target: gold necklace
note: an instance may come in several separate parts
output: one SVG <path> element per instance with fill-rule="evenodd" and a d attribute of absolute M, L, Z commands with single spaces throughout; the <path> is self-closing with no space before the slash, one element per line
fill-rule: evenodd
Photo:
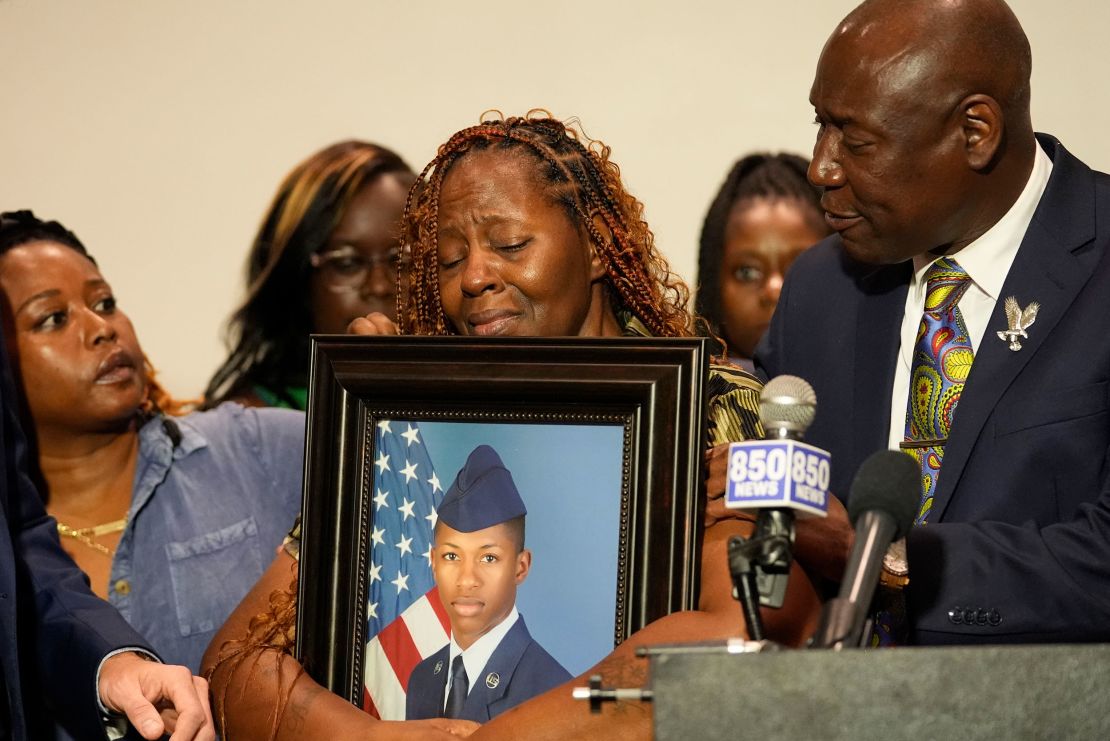
<path fill-rule="evenodd" d="M 125 517 L 121 519 L 98 525 L 82 528 L 74 528 L 57 520 L 57 528 L 59 535 L 75 539 L 90 548 L 110 557 L 114 557 L 114 551 L 103 545 L 94 541 L 94 538 L 123 531 L 128 521 Z"/>

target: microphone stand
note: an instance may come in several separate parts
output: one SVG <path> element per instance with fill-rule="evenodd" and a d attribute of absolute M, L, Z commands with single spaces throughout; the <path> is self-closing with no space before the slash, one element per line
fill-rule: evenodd
<path fill-rule="evenodd" d="M 759 596 L 756 578 L 756 565 L 754 559 L 758 556 L 761 546 L 756 539 L 747 539 L 742 536 L 732 536 L 728 543 L 728 555 L 730 572 L 734 586 L 733 597 L 739 599 L 749 639 L 757 642 L 764 639 L 762 621 L 759 609 Z"/>
<path fill-rule="evenodd" d="M 760 510 L 756 523 L 756 529 L 751 538 L 733 535 L 728 544 L 729 566 L 734 588 L 734 597 L 740 601 L 743 615 L 749 638 L 753 641 L 765 640 L 759 607 L 761 603 L 776 608 L 781 607 L 784 601 L 787 580 L 792 559 L 792 546 L 794 538 L 794 513 L 786 509 Z"/>

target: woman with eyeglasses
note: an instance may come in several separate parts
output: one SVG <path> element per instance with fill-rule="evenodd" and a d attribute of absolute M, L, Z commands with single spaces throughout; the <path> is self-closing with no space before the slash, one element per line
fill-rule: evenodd
<path fill-rule="evenodd" d="M 263 220 L 247 261 L 247 298 L 228 322 L 229 356 L 212 377 L 205 392 L 205 406 L 212 407 L 230 399 L 249 406 L 278 406 L 305 409 L 310 333 L 342 333 L 353 319 L 377 311 L 392 316 L 395 310 L 396 264 L 400 256 L 399 225 L 409 187 L 416 180 L 412 170 L 395 152 L 373 143 L 351 140 L 330 145 L 296 166 L 285 178 Z"/>

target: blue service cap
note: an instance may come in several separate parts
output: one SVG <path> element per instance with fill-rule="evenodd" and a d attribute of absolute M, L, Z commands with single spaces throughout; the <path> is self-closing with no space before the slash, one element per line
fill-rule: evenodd
<path fill-rule="evenodd" d="M 472 532 L 496 525 L 527 514 L 527 510 L 510 473 L 495 450 L 487 445 L 480 445 L 474 449 L 446 493 L 438 511 L 438 520 L 459 532 Z"/>

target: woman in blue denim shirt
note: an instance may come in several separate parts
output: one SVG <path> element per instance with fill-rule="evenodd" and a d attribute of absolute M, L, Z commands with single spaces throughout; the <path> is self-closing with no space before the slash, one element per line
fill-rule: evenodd
<path fill-rule="evenodd" d="M 56 518 L 63 546 L 90 578 L 94 592 L 110 601 L 168 663 L 183 664 L 196 673 L 207 642 L 272 559 L 300 505 L 304 432 L 304 414 L 287 410 L 243 408 L 232 403 L 208 412 L 167 417 L 182 410 L 155 383 L 130 322 L 80 241 L 57 222 L 43 222 L 26 211 L 0 215 L 0 280 L 11 355 L 17 360 L 29 431 L 37 456 L 39 482 L 50 514 Z"/>

